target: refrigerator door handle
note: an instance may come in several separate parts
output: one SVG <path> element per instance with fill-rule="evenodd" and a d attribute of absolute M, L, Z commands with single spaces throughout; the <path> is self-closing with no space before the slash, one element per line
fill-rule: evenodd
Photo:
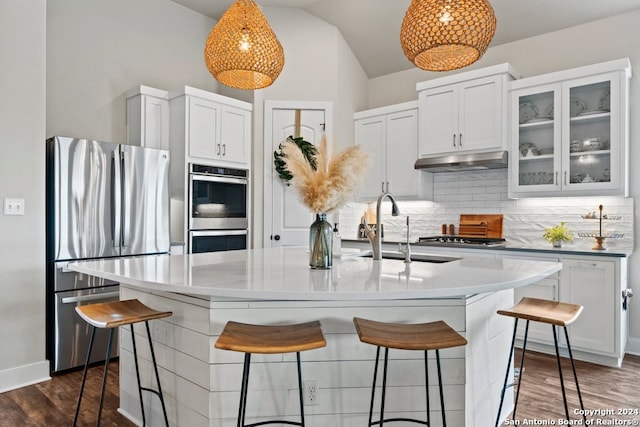
<path fill-rule="evenodd" d="M 122 229 L 120 243 L 121 247 L 124 248 L 128 245 L 131 224 L 126 220 L 131 217 L 129 215 L 127 201 L 127 195 L 126 193 L 129 189 L 127 185 L 130 178 L 127 177 L 128 163 L 130 163 L 130 159 L 128 156 L 128 152 L 121 149 L 120 153 L 121 159 L 121 180 L 119 186 L 121 189 L 121 208 L 120 212 L 121 224 Z"/>
<path fill-rule="evenodd" d="M 121 237 L 122 229 L 122 215 L 121 213 L 122 209 L 121 205 L 122 201 L 121 180 L 122 166 L 120 158 L 119 150 L 112 152 L 112 168 L 111 191 L 111 202 L 113 207 L 111 211 L 112 233 L 113 239 L 112 243 L 113 247 L 120 247 L 122 239 Z"/>
<path fill-rule="evenodd" d="M 115 298 L 119 298 L 119 290 L 114 292 L 107 292 L 95 294 L 69 297 L 64 297 L 60 300 L 62 304 L 78 303 L 94 301 L 99 300 L 103 300 Z"/>

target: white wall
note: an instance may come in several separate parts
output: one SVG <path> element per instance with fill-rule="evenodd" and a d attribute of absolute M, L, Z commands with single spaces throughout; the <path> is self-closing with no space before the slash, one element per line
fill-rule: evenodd
<path fill-rule="evenodd" d="M 3 243 L 0 247 L 0 341 L 0 391 L 48 377 L 49 366 L 45 359 L 45 212 L 44 202 L 45 166 L 44 141 L 47 136 L 60 134 L 120 142 L 126 139 L 125 91 L 140 84 L 176 91 L 185 84 L 213 91 L 219 87 L 204 65 L 203 56 L 204 42 L 215 21 L 167 0 L 58 0 L 46 3 L 42 0 L 0 0 L 0 53 L 2 60 L 0 71 L 0 140 L 4 150 L 0 160 L 0 199 L 7 197 L 26 198 L 26 215 L 21 217 L 0 216 L 0 235 Z"/>
<path fill-rule="evenodd" d="M 47 136 L 62 135 L 88 138 L 114 142 L 126 142 L 125 91 L 141 84 L 166 90 L 177 90 L 186 85 L 217 92 L 218 84 L 205 67 L 203 53 L 206 39 L 215 21 L 168 0 L 58 0 L 47 3 Z"/>
<path fill-rule="evenodd" d="M 367 101 L 367 76 L 339 32 L 335 27 L 300 9 L 272 7 L 262 9 L 285 51 L 285 65 L 281 74 L 273 85 L 264 89 L 255 91 L 253 162 L 252 166 L 254 199 L 254 218 L 253 237 L 254 247 L 262 247 L 264 226 L 261 213 L 264 212 L 263 183 L 265 155 L 271 158 L 272 154 L 270 150 L 264 150 L 263 119 L 264 100 L 309 101 L 329 101 L 333 103 L 334 121 L 333 143 L 335 147 L 345 147 L 354 144 L 353 113 L 365 108 Z"/>
<path fill-rule="evenodd" d="M 0 143 L 3 151 L 0 157 L 0 203 L 5 198 L 25 198 L 25 216 L 0 216 L 0 344 L 0 392 L 14 385 L 31 383 L 48 377 L 48 365 L 45 361 L 44 304 L 45 273 L 44 269 L 45 249 L 44 191 L 45 83 L 45 25 L 46 7 L 45 0 L 18 1 L 12 0 L 0 0 L 0 87 Z"/>
<path fill-rule="evenodd" d="M 640 149 L 638 145 L 640 138 L 640 46 L 640 10 L 555 32 L 495 47 L 489 49 L 481 60 L 465 70 L 506 62 L 510 63 L 524 76 L 529 76 L 626 57 L 630 58 L 634 73 L 631 83 L 630 108 L 630 196 L 637 201 L 640 197 L 640 170 L 633 166 L 640 163 Z M 415 99 L 415 83 L 441 76 L 442 74 L 426 72 L 418 69 L 404 71 L 370 80 L 369 93 L 370 108 Z M 630 324 L 630 343 L 627 349 L 640 354 L 640 304 L 636 301 L 631 305 Z M 629 285 L 635 290 L 636 295 L 640 295 L 640 254 L 636 243 L 636 252 L 630 257 Z M 640 213 L 636 208 L 634 222 L 634 242 L 640 242 Z"/>

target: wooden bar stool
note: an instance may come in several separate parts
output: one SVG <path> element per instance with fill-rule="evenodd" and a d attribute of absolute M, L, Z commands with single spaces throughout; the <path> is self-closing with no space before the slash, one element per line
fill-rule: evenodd
<path fill-rule="evenodd" d="M 118 327 L 130 324 L 133 347 L 138 389 L 144 426 L 146 421 L 142 395 L 143 390 L 156 394 L 160 398 L 166 426 L 169 425 L 158 372 L 148 321 L 171 316 L 173 312 L 163 312 L 154 310 L 146 306 L 136 299 L 128 300 L 79 306 L 75 308 L 77 313 L 88 323 L 93 326 L 83 375 L 82 382 L 73 424 L 75 426 L 77 422 L 85 384 L 86 376 L 92 350 L 96 328 L 109 328 L 110 332 L 104 369 L 101 397 L 97 420 L 97 425 L 100 426 L 101 413 L 103 405 L 108 368 L 114 331 Z M 158 391 L 141 386 L 133 324 L 145 321 L 146 329 L 157 383 Z"/>
<path fill-rule="evenodd" d="M 515 318 L 512 340 L 506 375 L 501 393 L 501 397 L 495 427 L 499 425 L 501 412 L 514 351 L 517 327 L 519 318 L 526 320 L 520 367 L 520 373 L 512 417 L 515 421 L 517 405 L 522 378 L 528 331 L 530 321 L 535 321 L 550 324 L 553 331 L 555 349 L 564 404 L 566 419 L 570 420 L 562 371 L 556 330 L 556 326 L 563 326 L 567 345 L 580 404 L 582 411 L 583 420 L 586 424 L 586 417 L 577 377 L 568 334 L 567 326 L 575 321 L 583 310 L 581 305 L 548 300 L 525 297 L 512 307 L 506 310 L 497 310 L 498 314 Z"/>
<path fill-rule="evenodd" d="M 215 345 L 216 348 L 240 352 L 244 352 L 244 363 L 239 406 L 237 423 L 238 427 L 248 427 L 269 424 L 285 424 L 301 426 L 305 426 L 303 403 L 302 380 L 300 356 L 301 351 L 309 350 L 324 347 L 326 343 L 319 322 L 315 321 L 301 324 L 285 325 L 256 325 L 240 323 L 230 321 L 225 326 Z M 266 421 L 245 425 L 245 419 L 251 354 L 269 354 L 290 353 L 296 351 L 301 423 L 297 422 L 277 420 Z"/>
<path fill-rule="evenodd" d="M 361 342 L 377 346 L 369 415 L 369 426 L 378 424 L 382 426 L 386 422 L 411 422 L 431 426 L 429 394 L 428 361 L 428 350 L 435 350 L 436 354 L 437 369 L 443 426 L 446 427 L 446 421 L 439 350 L 466 345 L 467 340 L 442 321 L 428 323 L 414 324 L 385 323 L 355 317 L 353 321 Z M 426 402 L 426 421 L 407 418 L 384 418 L 387 373 L 389 348 L 408 350 L 424 350 Z M 380 416 L 378 421 L 373 422 L 373 410 L 378 367 L 381 347 L 385 348 Z"/>

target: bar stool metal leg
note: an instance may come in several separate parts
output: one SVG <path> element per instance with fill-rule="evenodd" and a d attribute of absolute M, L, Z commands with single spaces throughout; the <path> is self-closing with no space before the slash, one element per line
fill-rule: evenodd
<path fill-rule="evenodd" d="M 425 382 L 426 400 L 426 407 L 427 425 L 431 426 L 430 417 L 430 407 L 429 390 L 429 386 L 428 363 L 428 352 L 426 349 L 424 352 L 425 378 Z"/>
<path fill-rule="evenodd" d="M 439 385 L 440 401 L 441 405 L 442 417 L 443 427 L 446 427 L 446 421 L 444 401 L 443 388 L 441 372 L 441 367 L 440 360 L 439 349 L 436 349 L 437 370 L 438 376 Z"/>
<path fill-rule="evenodd" d="M 160 400 L 166 427 L 169 427 L 168 417 L 162 391 L 156 359 L 148 321 L 145 321 L 145 323 L 150 350 L 151 355 L 157 383 L 158 391 L 148 388 L 141 388 L 152 393 L 158 396 Z"/>
<path fill-rule="evenodd" d="M 245 419 L 245 415 L 247 398 L 248 380 L 249 376 L 250 366 L 251 353 L 245 353 L 244 360 L 243 373 L 239 406 L 238 420 L 237 427 L 244 427 Z"/>
<path fill-rule="evenodd" d="M 372 425 L 372 419 L 373 411 L 375 396 L 375 391 L 377 379 L 377 375 L 379 363 L 380 350 L 380 346 L 377 346 L 375 363 L 374 368 L 373 382 L 371 396 L 368 427 Z"/>
<path fill-rule="evenodd" d="M 566 419 L 569 420 L 569 413 L 567 400 L 563 377 L 560 357 L 557 337 L 556 328 L 553 324 L 552 326 L 556 355 L 557 362 L 558 366 L 560 383 L 563 397 L 563 401 L 565 410 Z"/>
<path fill-rule="evenodd" d="M 250 368 L 251 353 L 245 353 L 239 406 L 237 424 L 238 427 L 253 427 L 270 424 L 285 424 L 305 427 L 303 391 L 300 352 L 296 352 L 296 357 L 298 381 L 298 390 L 301 422 L 296 422 L 284 420 L 276 420 L 264 421 L 246 425 L 246 415 L 248 387 Z"/>
<path fill-rule="evenodd" d="M 135 336 L 134 329 L 134 324 L 130 324 L 130 328 L 132 339 L 132 344 L 134 355 L 134 363 L 136 371 L 137 384 L 143 422 L 143 426 L 146 426 L 146 418 L 142 391 L 150 392 L 156 395 L 160 400 L 166 427 L 169 427 L 168 417 L 160 383 L 159 372 L 157 366 L 153 344 L 151 337 L 148 321 L 145 321 L 146 329 L 155 376 L 157 382 L 158 390 L 155 390 L 147 387 L 143 387 L 141 383 Z"/>
<path fill-rule="evenodd" d="M 576 371 L 570 343 L 568 333 L 566 326 L 565 325 L 564 330 L 568 350 L 572 366 L 574 377 L 575 382 L 583 417 L 583 420 L 586 424 L 586 415 L 581 394 Z"/>
<path fill-rule="evenodd" d="M 92 331 L 85 364 L 84 368 L 82 381 L 78 399 L 78 401 L 73 423 L 74 427 L 76 426 L 82 399 L 84 387 L 85 385 L 87 372 L 92 351 L 96 330 L 96 328 L 92 326 Z"/>
<path fill-rule="evenodd" d="M 384 426 L 384 414 L 386 394 L 387 370 L 388 372 L 388 354 L 389 350 L 386 346 L 384 354 L 383 375 L 382 393 L 381 398 L 381 406 L 379 426 Z"/>
<path fill-rule="evenodd" d="M 300 352 L 296 352 L 297 367 L 298 375 L 299 402 L 300 406 L 301 420 L 300 426 L 305 427 L 304 404 L 303 399 L 303 395 L 302 374 L 301 369 Z"/>
<path fill-rule="evenodd" d="M 104 397 L 106 386 L 108 370 L 108 367 L 110 360 L 112 344 L 114 331 L 114 328 L 111 328 L 110 331 L 104 368 L 101 395 L 98 414 L 97 423 L 96 425 L 99 426 L 100 425 L 101 415 L 102 410 L 104 401 Z"/>
<path fill-rule="evenodd" d="M 500 417 L 504 399 L 505 391 L 506 393 L 508 379 L 514 352 L 515 346 L 515 342 L 517 331 L 518 322 L 518 318 L 515 318 L 512 339 L 506 372 L 501 394 L 498 412 L 495 423 L 495 427 L 498 427 L 500 423 Z"/>
<path fill-rule="evenodd" d="M 134 356 L 134 363 L 136 374 L 137 384 L 140 403 L 142 419 L 143 421 L 143 426 L 146 426 L 146 419 L 143 399 L 139 368 L 135 335 L 133 325 L 131 323 L 130 328 L 132 340 L 132 345 Z"/>
<path fill-rule="evenodd" d="M 512 419 L 515 420 L 516 413 L 519 396 L 520 388 L 522 381 L 522 377 L 524 370 L 524 360 L 526 351 L 527 339 L 528 338 L 529 320 L 527 320 L 525 326 L 525 332 L 522 350 L 520 366 L 520 370 L 516 394 Z"/>

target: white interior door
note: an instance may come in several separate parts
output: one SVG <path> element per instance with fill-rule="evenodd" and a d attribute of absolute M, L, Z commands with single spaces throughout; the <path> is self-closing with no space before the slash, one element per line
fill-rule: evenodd
<path fill-rule="evenodd" d="M 308 245 L 309 233 L 309 227 L 315 218 L 308 208 L 301 203 L 296 189 L 283 183 L 275 170 L 273 159 L 273 152 L 278 150 L 280 143 L 290 136 L 301 136 L 306 141 L 316 144 L 320 141 L 323 133 L 327 132 L 327 138 L 331 138 L 329 123 L 331 103 L 288 103 L 281 106 L 265 104 L 265 117 L 271 117 L 270 124 L 270 131 L 265 132 L 265 145 L 271 148 L 270 152 L 266 154 L 265 181 L 269 180 L 271 185 L 265 185 L 265 247 Z M 271 114 L 266 110 L 270 109 Z"/>

